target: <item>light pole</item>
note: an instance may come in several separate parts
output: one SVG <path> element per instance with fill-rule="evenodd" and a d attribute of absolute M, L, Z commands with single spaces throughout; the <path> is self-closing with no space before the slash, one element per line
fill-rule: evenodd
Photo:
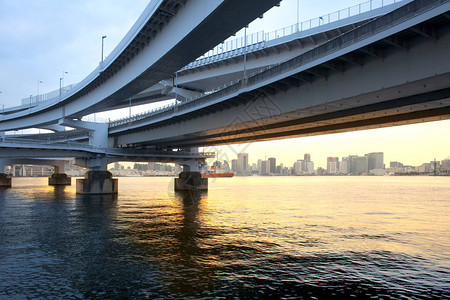
<path fill-rule="evenodd" d="M 6 105 L 2 104 L 2 108 L 3 106 L 2 111 L 2 121 L 4 118 L 4 110 L 5 106 Z M 3 91 L 0 91 L 0 95 L 2 92 Z"/>
<path fill-rule="evenodd" d="M 37 97 L 36 95 L 37 98 L 39 97 L 39 85 L 43 82 L 39 80 L 37 82 L 37 95 L 36 93 Z M 39 99 L 37 99 L 35 99 L 37 100 Z"/>
<path fill-rule="evenodd" d="M 60 78 L 60 89 L 59 94 L 61 97 L 62 89 L 62 82 L 63 78 Z"/>
<path fill-rule="evenodd" d="M 247 77 L 246 69 L 247 53 L 247 36 L 246 31 L 247 33 L 247 27 L 249 26 L 245 26 L 244 29 L 244 36 L 245 40 L 244 42 L 245 46 L 244 47 L 244 79 L 248 78 Z"/>
<path fill-rule="evenodd" d="M 68 72 L 67 71 L 63 71 L 62 74 L 62 87 L 64 87 L 64 74 L 68 74 Z"/>
<path fill-rule="evenodd" d="M 297 31 L 299 31 L 299 0 L 297 0 L 297 26 L 296 24 L 297 28 Z"/>
<path fill-rule="evenodd" d="M 101 57 L 101 61 L 103 61 L 103 57 L 104 43 L 104 39 L 108 36 L 102 36 L 102 48 Z"/>

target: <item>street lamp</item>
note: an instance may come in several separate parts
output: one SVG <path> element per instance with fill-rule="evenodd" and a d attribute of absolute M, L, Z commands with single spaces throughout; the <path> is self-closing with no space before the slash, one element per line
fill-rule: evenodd
<path fill-rule="evenodd" d="M 62 89 L 62 82 L 63 78 L 60 78 L 60 90 L 59 94 L 61 97 Z"/>
<path fill-rule="evenodd" d="M 108 36 L 102 36 L 102 48 L 101 57 L 101 61 L 103 61 L 103 57 L 104 43 L 104 39 Z"/>
<path fill-rule="evenodd" d="M 43 82 L 39 80 L 37 82 L 37 95 L 36 93 L 37 96 L 35 97 L 39 97 L 39 85 Z"/>
<path fill-rule="evenodd" d="M 68 74 L 68 72 L 67 71 L 63 71 L 62 74 L 62 87 L 64 87 L 64 74 Z"/>

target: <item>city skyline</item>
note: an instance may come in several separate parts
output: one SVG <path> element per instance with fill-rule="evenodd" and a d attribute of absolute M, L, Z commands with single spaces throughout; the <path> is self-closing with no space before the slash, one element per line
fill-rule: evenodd
<path fill-rule="evenodd" d="M 32 1 L 0 1 L 0 18 L 4 21 L 0 33 L 0 83 L 0 104 L 8 107 L 20 104 L 21 99 L 37 93 L 45 93 L 58 88 L 62 76 L 66 85 L 80 81 L 98 65 L 100 59 L 101 37 L 105 35 L 105 57 L 109 54 L 123 37 L 147 5 L 148 0 L 135 0 L 132 6 L 126 1 L 79 1 L 72 3 L 50 0 L 37 3 Z M 374 151 L 385 152 L 387 160 L 399 160 L 412 165 L 435 158 L 442 159 L 450 156 L 450 127 L 450 120 L 360 131 L 246 144 L 214 147 L 230 157 L 242 151 L 248 151 L 251 156 L 268 157 L 283 153 L 278 159 L 282 162 L 296 161 L 304 153 L 312 153 L 321 167 L 325 166 L 327 155 L 341 157 L 353 154 Z M 275 7 L 265 14 L 264 18 L 255 20 L 247 30 L 248 34 L 263 30 L 267 32 L 294 24 L 298 17 L 301 22 L 364 2 L 355 0 L 339 1 L 324 1 L 319 5 L 311 0 L 282 0 L 280 7 Z M 128 108 L 121 111 L 109 113 L 115 119 L 129 114 Z M 132 113 L 137 113 L 142 108 L 132 107 Z M 244 30 L 240 30 L 233 38 L 242 36 Z M 60 11 L 67 12 L 64 16 Z M 97 114 L 100 119 L 102 114 Z"/>

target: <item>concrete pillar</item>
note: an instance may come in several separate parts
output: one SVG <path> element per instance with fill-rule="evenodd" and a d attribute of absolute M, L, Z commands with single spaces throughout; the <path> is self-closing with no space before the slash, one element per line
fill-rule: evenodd
<path fill-rule="evenodd" d="M 111 172 L 107 171 L 107 165 L 108 161 L 106 157 L 98 157 L 94 159 L 76 159 L 75 163 L 78 165 L 89 168 L 89 170 L 85 175 L 85 179 L 77 179 L 76 184 L 76 193 L 89 195 L 90 194 L 118 194 L 118 179 L 113 179 Z"/>
<path fill-rule="evenodd" d="M 0 188 L 9 188 L 13 185 L 11 185 L 12 179 L 8 175 L 4 173 L 0 173 Z"/>
<path fill-rule="evenodd" d="M 95 170 L 86 172 L 84 179 L 77 179 L 76 184 L 76 193 L 79 194 L 118 194 L 118 179 L 113 179 L 111 172 L 107 171 L 101 171 Z"/>
<path fill-rule="evenodd" d="M 71 177 L 67 176 L 67 174 L 63 173 L 55 173 L 50 177 L 48 179 L 48 185 L 56 186 L 65 185 L 71 185 Z"/>
<path fill-rule="evenodd" d="M 5 172 L 6 163 L 8 163 L 4 160 L 0 160 L 0 188 L 10 188 L 12 180 Z"/>
<path fill-rule="evenodd" d="M 202 178 L 201 174 L 199 171 L 199 165 L 204 162 L 193 159 L 183 163 L 183 172 L 179 173 L 179 178 L 175 178 L 175 191 L 183 191 L 204 190 L 208 190 L 208 178 Z M 196 149 L 191 149 L 191 152 L 198 153 L 198 148 Z"/>
<path fill-rule="evenodd" d="M 202 178 L 201 173 L 199 172 L 188 172 L 184 171 L 179 174 L 179 178 L 175 178 L 175 191 L 184 191 L 203 190 L 207 190 L 208 188 L 208 178 Z"/>
<path fill-rule="evenodd" d="M 65 171 L 65 161 L 58 161 L 60 162 L 56 162 L 53 164 L 54 170 L 54 172 L 51 177 L 49 177 L 48 181 L 48 185 L 56 186 L 65 185 L 71 185 L 71 177 L 67 176 L 68 175 L 64 173 Z"/>

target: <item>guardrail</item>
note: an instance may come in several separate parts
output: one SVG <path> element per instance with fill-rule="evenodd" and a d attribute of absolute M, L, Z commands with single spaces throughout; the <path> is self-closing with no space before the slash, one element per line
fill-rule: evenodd
<path fill-rule="evenodd" d="M 212 57 L 216 57 L 218 59 L 240 55 L 244 52 L 245 45 L 247 44 L 246 51 L 249 52 L 264 48 L 267 42 L 275 39 L 284 37 L 299 32 L 308 30 L 334 22 L 342 20 L 383 7 L 400 2 L 405 0 L 371 0 L 344 9 L 321 16 L 305 21 L 301 22 L 279 29 L 265 33 L 264 31 L 250 34 L 246 36 L 223 42 L 207 52 L 194 61 L 189 64 L 180 70 L 191 68 L 206 63 L 210 62 Z"/>
<path fill-rule="evenodd" d="M 63 87 L 60 89 L 55 90 L 47 93 L 34 96 L 27 97 L 22 99 L 21 102 L 22 105 L 26 105 L 28 104 L 30 105 L 34 103 L 42 102 L 54 99 L 67 92 L 73 88 L 77 86 L 78 83 L 74 83 Z"/>

